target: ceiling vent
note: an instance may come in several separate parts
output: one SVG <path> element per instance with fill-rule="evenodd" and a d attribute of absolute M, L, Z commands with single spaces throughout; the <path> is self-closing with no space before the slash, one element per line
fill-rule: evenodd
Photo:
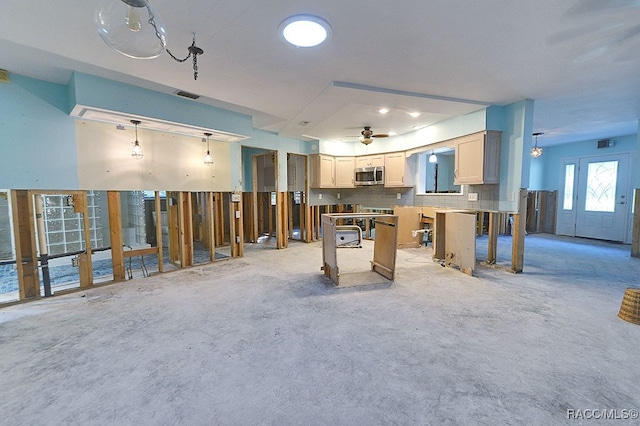
<path fill-rule="evenodd" d="M 178 96 L 179 96 L 195 100 L 196 99 L 197 99 L 201 96 L 196 94 L 195 94 L 181 90 L 177 90 L 177 91 L 173 93 L 175 94 Z"/>
<path fill-rule="evenodd" d="M 597 143 L 597 147 L 598 149 L 603 148 L 613 147 L 615 142 L 609 139 L 604 139 L 602 140 L 598 140 Z"/>

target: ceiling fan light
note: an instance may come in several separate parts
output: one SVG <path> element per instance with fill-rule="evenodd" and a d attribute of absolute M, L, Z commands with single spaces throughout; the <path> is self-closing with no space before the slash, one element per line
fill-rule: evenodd
<path fill-rule="evenodd" d="M 150 59 L 160 56 L 163 52 L 166 45 L 166 32 L 163 22 L 147 0 L 102 0 L 94 15 L 98 33 L 104 42 L 112 48 L 125 56 L 138 59 Z"/>
<path fill-rule="evenodd" d="M 297 47 L 314 47 L 320 45 L 330 38 L 331 34 L 331 27 L 325 20 L 319 17 L 311 15 L 295 15 L 284 20 L 279 27 L 279 32 L 285 41 Z"/>

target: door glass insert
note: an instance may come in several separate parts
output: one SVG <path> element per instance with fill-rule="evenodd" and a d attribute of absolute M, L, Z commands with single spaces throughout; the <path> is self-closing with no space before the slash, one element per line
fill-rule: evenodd
<path fill-rule="evenodd" d="M 573 192 L 574 186 L 575 164 L 567 164 L 565 167 L 565 182 L 564 189 L 563 210 L 573 210 L 573 200 L 574 196 Z"/>
<path fill-rule="evenodd" d="M 585 204 L 585 211 L 606 212 L 615 212 L 615 200 L 617 177 L 618 161 L 606 161 L 604 162 L 592 162 L 588 164 L 587 179 L 587 186 Z"/>

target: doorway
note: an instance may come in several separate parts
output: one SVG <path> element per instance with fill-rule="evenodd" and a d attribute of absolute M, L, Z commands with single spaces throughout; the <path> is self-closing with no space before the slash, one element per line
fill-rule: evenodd
<path fill-rule="evenodd" d="M 561 206 L 558 212 L 558 234 L 563 235 L 582 237 L 629 243 L 631 239 L 629 224 L 629 153 L 584 157 L 568 159 L 563 162 L 562 177 L 562 193 L 560 202 Z"/>

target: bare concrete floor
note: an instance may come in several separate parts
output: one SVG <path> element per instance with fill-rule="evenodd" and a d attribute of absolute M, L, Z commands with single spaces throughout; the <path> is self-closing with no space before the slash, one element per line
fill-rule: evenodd
<path fill-rule="evenodd" d="M 620 418 L 640 408 L 640 327 L 616 317 L 625 288 L 640 287 L 640 259 L 630 259 L 628 245 L 588 244 L 578 240 L 536 235 L 527 237 L 525 273 L 517 274 L 481 267 L 474 278 L 432 262 L 430 248 L 398 250 L 397 275 L 393 283 L 337 288 L 321 274 L 321 243 L 291 243 L 289 249 L 278 251 L 258 246 L 246 247 L 245 257 L 0 309 L 0 423 L 10 425 L 282 425 L 471 424 L 500 425 L 611 424 L 577 416 L 599 414 L 583 410 L 615 410 Z M 367 261 L 369 245 L 339 252 L 339 265 L 354 259 Z M 614 424 L 637 424 L 638 420 L 622 419 Z"/>

